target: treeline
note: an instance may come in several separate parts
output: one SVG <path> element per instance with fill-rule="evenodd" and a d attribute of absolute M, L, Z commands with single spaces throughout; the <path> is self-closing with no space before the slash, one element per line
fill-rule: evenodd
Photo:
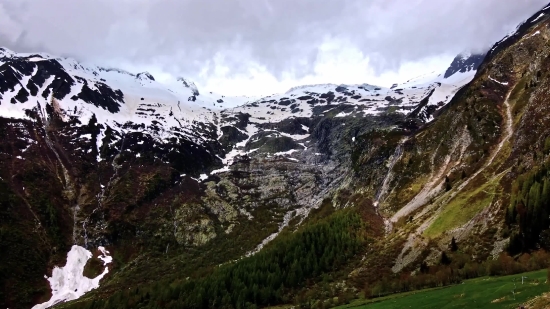
<path fill-rule="evenodd" d="M 506 213 L 506 222 L 509 227 L 516 230 L 511 236 L 509 250 L 510 254 L 516 254 L 540 247 L 550 250 L 550 244 L 550 163 L 547 162 L 541 167 L 521 176 L 513 183 L 511 193 L 511 201 Z"/>
<path fill-rule="evenodd" d="M 76 303 L 73 307 L 89 309 L 112 308 L 224 308 L 232 309 L 253 308 L 289 303 L 293 292 L 313 283 L 324 273 L 335 271 L 346 263 L 364 247 L 365 235 L 365 225 L 354 209 L 337 212 L 312 224 L 302 227 L 298 232 L 282 234 L 256 255 L 218 267 L 205 277 L 179 281 L 168 284 L 157 284 L 153 286 L 137 287 L 128 291 L 119 291 L 106 300 L 98 300 Z"/>
<path fill-rule="evenodd" d="M 505 252 L 501 253 L 498 258 L 488 260 L 482 263 L 472 262 L 469 255 L 459 252 L 443 252 L 440 257 L 439 263 L 429 266 L 425 263 L 422 263 L 417 273 L 413 275 L 409 273 L 403 273 L 396 277 L 388 277 L 382 278 L 373 285 L 366 285 L 363 290 L 365 298 L 374 298 L 396 293 L 446 286 L 461 283 L 463 280 L 486 276 L 500 276 L 517 274 L 547 268 L 549 265 L 550 255 L 542 249 L 531 254 L 525 253 L 515 259 Z"/>

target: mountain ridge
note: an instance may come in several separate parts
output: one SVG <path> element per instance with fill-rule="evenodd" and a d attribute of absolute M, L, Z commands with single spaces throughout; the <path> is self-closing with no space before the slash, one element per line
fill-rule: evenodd
<path fill-rule="evenodd" d="M 133 296 L 120 307 L 153 307 L 160 298 L 165 307 L 196 303 L 181 291 L 221 274 L 215 269 L 244 266 L 258 252 L 277 252 L 281 240 L 302 236 L 301 231 L 317 231 L 328 222 L 345 230 L 345 222 L 353 222 L 353 251 L 339 267 L 317 275 L 314 268 L 329 269 L 313 258 L 304 267 L 305 278 L 294 265 L 292 285 L 270 295 L 276 303 L 296 302 L 307 290 L 342 298 L 346 294 L 377 289 L 392 292 L 400 278 L 422 278 L 451 271 L 446 263 L 457 265 L 456 274 L 468 273 L 464 265 L 478 265 L 508 252 L 508 243 L 518 244 L 520 253 L 535 249 L 526 244 L 546 245 L 522 235 L 544 240 L 547 234 L 524 233 L 526 218 L 511 207 L 513 188 L 529 171 L 541 169 L 548 158 L 545 91 L 548 87 L 548 21 L 544 7 L 509 39 L 501 42 L 481 62 L 475 54 L 470 61 L 459 55 L 449 68 L 450 77 L 443 72 L 431 80 L 416 80 L 389 88 L 359 85 L 314 85 L 240 104 L 184 87 L 174 92 L 158 86 L 152 78 L 125 80 L 122 73 L 89 70 L 72 61 L 40 60 L 40 55 L 20 57 L 15 54 L 0 58 L 1 89 L 0 114 L 16 118 L 0 117 L 0 131 L 7 137 L 0 145 L 0 197 L 3 241 L 14 276 L 3 282 L 9 308 L 45 303 L 51 295 L 43 276 L 56 265 L 62 265 L 72 244 L 92 251 L 96 269 L 85 269 L 91 279 L 102 273 L 100 245 L 113 255 L 113 262 L 98 289 L 60 307 L 73 308 L 99 302 L 121 302 L 118 292 L 128 289 Z M 235 308 L 239 295 L 214 293 L 204 296 Z M 31 252 L 29 261 L 14 263 L 21 252 Z M 156 293 L 157 280 L 171 293 Z M 328 242 L 322 256 L 332 259 Z M 453 240 L 460 252 L 448 251 Z M 245 296 L 251 308 L 254 297 Z M 255 300 L 264 305 L 271 302 Z"/>
<path fill-rule="evenodd" d="M 257 230 L 257 236 L 245 241 L 248 245 L 238 256 L 256 252 L 289 226 L 306 219 L 310 212 L 321 205 L 323 198 L 346 181 L 349 151 L 358 135 L 377 127 L 410 126 L 406 117 L 425 95 L 443 86 L 438 81 L 407 88 L 364 87 L 365 85 L 315 86 L 242 104 L 229 98 L 195 92 L 192 86 L 178 89 L 162 87 L 147 73 L 134 74 L 118 70 L 84 66 L 73 60 L 34 54 L 21 54 L 5 51 L 0 63 L 0 76 L 12 75 L 12 79 L 4 78 L 0 111 L 5 118 L 5 129 L 19 131 L 17 123 L 24 123 L 28 129 L 12 135 L 11 142 L 22 148 L 7 147 L 2 165 L 25 161 L 27 168 L 5 171 L 4 180 L 19 174 L 23 182 L 11 183 L 9 189 L 19 193 L 21 205 L 50 205 L 45 196 L 56 195 L 58 206 L 29 206 L 41 211 L 52 211 L 57 219 L 51 222 L 42 214 L 35 214 L 47 234 L 60 236 L 58 246 L 79 245 L 87 249 L 105 245 L 110 252 L 128 252 L 122 242 L 153 242 L 152 236 L 134 238 L 132 230 L 138 228 L 163 235 L 164 243 L 172 235 L 166 246 L 183 250 L 206 247 L 221 235 L 233 233 L 239 223 L 262 224 L 270 228 Z M 59 183 L 47 193 L 35 194 L 41 201 L 25 202 L 24 195 L 41 187 L 25 175 L 35 168 L 41 165 L 41 176 Z M 451 84 L 440 89 L 446 95 L 433 102 L 433 96 L 427 99 L 432 111 L 423 113 L 416 126 L 450 99 L 457 86 Z M 63 252 L 43 247 L 44 256 L 50 256 L 49 268 L 62 263 L 51 262 L 63 258 Z M 175 228 L 172 232 L 157 224 L 172 221 Z M 264 216 L 262 208 L 274 213 L 272 219 L 256 219 Z M 132 195 L 127 188 L 137 179 L 136 192 Z M 162 213 L 161 218 L 142 220 L 156 212 Z M 177 199 L 186 201 L 180 206 L 168 207 Z M 252 162 L 263 165 L 261 169 L 248 166 Z M 14 217 L 13 222 L 26 222 L 20 217 Z M 158 211 L 153 205 L 164 204 Z M 341 144 L 344 132 L 347 142 Z M 283 169 L 295 170 L 290 175 Z"/>

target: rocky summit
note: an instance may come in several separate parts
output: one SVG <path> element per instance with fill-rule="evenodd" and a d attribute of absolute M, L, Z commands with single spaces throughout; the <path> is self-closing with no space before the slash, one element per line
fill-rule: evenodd
<path fill-rule="evenodd" d="M 550 136 L 548 91 L 550 87 L 550 7 L 545 7 L 492 47 L 487 54 L 459 54 L 446 71 L 429 74 L 388 88 L 367 84 L 297 86 L 282 94 L 258 98 L 223 96 L 202 91 L 190 80 L 180 77 L 169 87 L 146 71 L 139 74 L 84 64 L 75 60 L 44 54 L 23 54 L 0 48 L 0 234 L 2 253 L 0 268 L 0 306 L 10 308 L 207 308 L 253 308 L 280 305 L 325 306 L 341 304 L 351 299 L 444 285 L 484 274 L 507 274 L 503 265 L 541 265 L 538 260 L 550 246 L 549 174 Z"/>

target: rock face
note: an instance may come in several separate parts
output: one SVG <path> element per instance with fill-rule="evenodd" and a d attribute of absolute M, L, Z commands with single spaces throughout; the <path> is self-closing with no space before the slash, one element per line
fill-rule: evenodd
<path fill-rule="evenodd" d="M 188 80 L 182 77 L 178 77 L 177 81 L 182 83 L 184 87 L 189 88 L 192 92 L 194 96 L 199 96 L 199 92 L 197 87 L 194 82 Z"/>
<path fill-rule="evenodd" d="M 147 81 L 147 80 L 151 81 L 155 81 L 154 77 L 148 72 L 141 72 L 143 73 L 139 73 L 136 75 L 136 79 Z"/>
<path fill-rule="evenodd" d="M 380 163 L 386 163 L 385 180 L 388 189 L 376 200 L 379 211 L 388 218 L 387 230 L 403 241 L 391 269 L 397 273 L 423 261 L 433 264 L 442 251 L 447 250 L 452 237 L 463 244 L 462 251 L 482 261 L 497 255 L 503 250 L 510 236 L 505 230 L 518 227 L 503 223 L 510 204 L 511 183 L 519 177 L 547 162 L 548 156 L 544 145 L 550 129 L 546 124 L 548 103 L 545 97 L 548 87 L 547 59 L 550 55 L 547 41 L 550 36 L 548 28 L 550 8 L 546 7 L 520 26 L 517 31 L 495 45 L 480 66 L 473 81 L 459 91 L 450 103 L 434 114 L 436 118 L 431 123 L 413 134 L 400 134 L 394 131 L 362 136 L 356 140 L 362 149 L 355 159 L 357 175 L 362 181 L 351 191 L 364 190 L 364 183 L 372 183 L 373 175 L 380 175 Z M 421 118 L 427 105 L 420 104 L 410 116 Z M 367 272 L 372 260 L 366 257 L 363 272 Z"/>
<path fill-rule="evenodd" d="M 485 54 L 461 54 L 455 57 L 453 61 L 445 73 L 443 78 L 448 78 L 455 74 L 459 72 L 464 73 L 477 70 L 477 69 L 482 62 L 485 57 Z"/>

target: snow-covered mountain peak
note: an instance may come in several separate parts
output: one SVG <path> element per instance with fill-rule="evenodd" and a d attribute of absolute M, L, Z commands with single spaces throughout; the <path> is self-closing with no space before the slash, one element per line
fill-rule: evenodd
<path fill-rule="evenodd" d="M 15 53 L 12 51 L 6 48 L 0 47 L 0 58 L 5 57 L 12 57 Z"/>
<path fill-rule="evenodd" d="M 144 81 L 155 81 L 155 78 L 148 72 L 141 72 L 136 75 L 136 79 L 138 79 Z"/>
<path fill-rule="evenodd" d="M 463 73 L 477 70 L 477 67 L 481 64 L 485 57 L 485 54 L 474 54 L 470 52 L 466 52 L 460 54 L 456 56 L 444 75 L 444 78 L 448 78 L 455 74 L 459 72 Z"/>
<path fill-rule="evenodd" d="M 133 77 L 137 76 L 136 75 L 132 73 L 122 69 L 116 68 L 112 68 L 98 67 L 99 71 L 106 72 L 115 72 L 121 74 L 128 75 Z"/>
<path fill-rule="evenodd" d="M 182 83 L 184 87 L 191 89 L 194 95 L 196 96 L 200 95 L 200 94 L 197 87 L 194 82 L 191 81 L 183 77 L 179 77 L 178 76 L 177 81 Z"/>
<path fill-rule="evenodd" d="M 433 119 L 433 112 L 449 102 L 457 91 L 474 77 L 475 71 L 467 70 L 455 74 L 444 82 L 441 74 L 389 88 L 365 84 L 353 85 L 337 84 L 306 85 L 295 87 L 284 93 L 261 98 L 229 97 L 209 92 L 200 95 L 195 83 L 181 76 L 169 86 L 158 81 L 148 72 L 134 74 L 120 69 L 99 67 L 80 63 L 71 58 L 55 58 L 45 54 L 15 54 L 1 58 L 0 65 L 0 116 L 17 118 L 28 118 L 29 112 L 54 104 L 61 119 L 78 119 L 77 127 L 96 121 L 100 127 L 96 140 L 98 152 L 106 141 L 107 132 L 115 132 L 119 140 L 130 134 L 140 134 L 148 136 L 164 147 L 186 141 L 210 150 L 210 155 L 219 160 L 227 168 L 236 156 L 247 155 L 252 143 L 271 134 L 278 134 L 302 143 L 309 137 L 308 128 L 299 126 L 288 132 L 274 131 L 273 124 L 321 117 L 348 118 L 369 118 L 392 114 L 401 117 L 413 117 L 426 121 Z"/>

